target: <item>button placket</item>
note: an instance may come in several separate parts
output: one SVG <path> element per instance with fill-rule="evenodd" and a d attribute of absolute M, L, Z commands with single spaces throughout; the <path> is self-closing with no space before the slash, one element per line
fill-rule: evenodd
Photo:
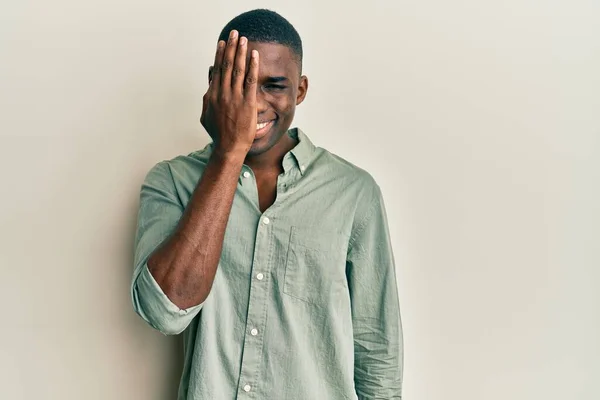
<path fill-rule="evenodd" d="M 271 252 L 273 251 L 273 240 L 271 236 L 270 229 L 273 221 L 268 216 L 263 216 L 259 221 L 256 232 L 255 248 L 250 279 L 250 289 L 246 325 L 246 334 L 244 338 L 244 349 L 240 374 L 240 385 L 238 389 L 241 393 L 256 392 L 255 396 L 261 394 L 261 389 L 256 387 L 256 383 L 260 378 L 260 367 L 262 363 L 261 355 L 263 350 L 264 335 L 260 334 L 264 330 L 268 304 L 269 283 L 265 276 L 270 267 Z M 256 272 L 256 270 L 263 270 L 263 272 Z"/>

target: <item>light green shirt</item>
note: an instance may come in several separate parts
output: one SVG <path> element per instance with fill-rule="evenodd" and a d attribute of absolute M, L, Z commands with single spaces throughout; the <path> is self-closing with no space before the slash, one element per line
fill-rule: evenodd
<path fill-rule="evenodd" d="M 151 253 L 174 230 L 206 166 L 213 147 L 212 143 L 199 151 L 159 163 L 150 170 L 142 186 L 135 247 L 135 261 L 131 292 L 134 309 L 150 325 L 166 335 L 183 333 L 185 359 L 178 400 L 272 399 L 276 400 L 401 399 L 403 357 L 402 332 L 394 261 L 384 204 L 379 186 L 368 173 L 324 149 L 315 146 L 301 130 L 294 128 L 287 133 L 300 141 L 283 159 L 284 172 L 278 177 L 276 202 L 264 213 L 260 213 L 257 187 L 253 172 L 247 165 L 243 165 L 226 230 L 222 254 L 210 294 L 202 304 L 182 310 L 168 299 L 151 275 L 146 264 Z"/>

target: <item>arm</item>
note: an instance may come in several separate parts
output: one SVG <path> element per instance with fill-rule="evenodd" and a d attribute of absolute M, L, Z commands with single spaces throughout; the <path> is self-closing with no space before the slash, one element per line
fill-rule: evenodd
<path fill-rule="evenodd" d="M 374 197 L 366 207 L 367 211 L 358 220 L 352 236 L 347 262 L 347 269 L 352 308 L 355 360 L 355 382 L 356 392 L 360 400 L 384 399 L 388 400 L 401 399 L 403 360 L 402 332 L 394 258 L 390 241 L 385 208 L 379 188 L 375 187 Z"/>
<path fill-rule="evenodd" d="M 180 308 L 187 308 L 204 302 L 210 292 L 221 253 L 225 231 L 243 162 L 243 156 L 224 156 L 214 152 L 174 232 L 152 255 L 148 261 L 149 271 L 168 297 Z"/>
<path fill-rule="evenodd" d="M 218 48 L 209 89 L 204 97 L 202 123 L 215 141 L 214 151 L 185 209 L 179 204 L 170 172 L 166 165 L 158 164 L 148 175 L 142 188 L 136 245 L 136 267 L 132 287 L 134 307 L 139 314 L 155 328 L 166 334 L 174 334 L 182 332 L 198 312 L 211 290 L 222 250 L 223 240 L 243 162 L 256 134 L 256 85 L 258 72 L 258 53 L 253 53 L 247 77 L 245 71 L 247 42 L 244 37 L 238 45 L 237 36 L 230 36 L 227 48 L 221 41 Z"/>

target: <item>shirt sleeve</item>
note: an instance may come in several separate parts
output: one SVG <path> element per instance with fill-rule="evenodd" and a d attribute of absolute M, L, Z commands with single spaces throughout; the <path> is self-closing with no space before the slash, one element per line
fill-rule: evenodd
<path fill-rule="evenodd" d="M 360 400 L 385 399 L 401 399 L 403 372 L 403 338 L 394 257 L 391 244 L 385 207 L 379 187 L 375 185 L 369 204 L 362 207 L 367 210 L 362 218 L 358 217 L 358 221 L 351 238 L 347 261 L 347 270 L 352 310 L 355 361 L 354 370 L 356 394 Z"/>
<path fill-rule="evenodd" d="M 161 162 L 152 168 L 146 176 L 141 188 L 134 253 L 134 270 L 131 285 L 131 295 L 134 309 L 137 314 L 151 326 L 165 335 L 173 335 L 181 333 L 201 310 L 202 304 L 195 305 L 187 309 L 181 309 L 167 297 L 150 272 L 147 265 L 148 259 L 155 249 L 172 233 L 183 213 L 184 209 L 177 195 L 169 165 L 165 162 Z"/>

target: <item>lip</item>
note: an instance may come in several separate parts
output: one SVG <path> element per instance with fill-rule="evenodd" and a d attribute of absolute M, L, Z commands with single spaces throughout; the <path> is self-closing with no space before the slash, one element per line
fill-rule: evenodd
<path fill-rule="evenodd" d="M 259 139 L 265 136 L 268 132 L 273 126 L 276 120 L 276 119 L 269 121 L 266 126 L 256 131 L 255 140 Z"/>

